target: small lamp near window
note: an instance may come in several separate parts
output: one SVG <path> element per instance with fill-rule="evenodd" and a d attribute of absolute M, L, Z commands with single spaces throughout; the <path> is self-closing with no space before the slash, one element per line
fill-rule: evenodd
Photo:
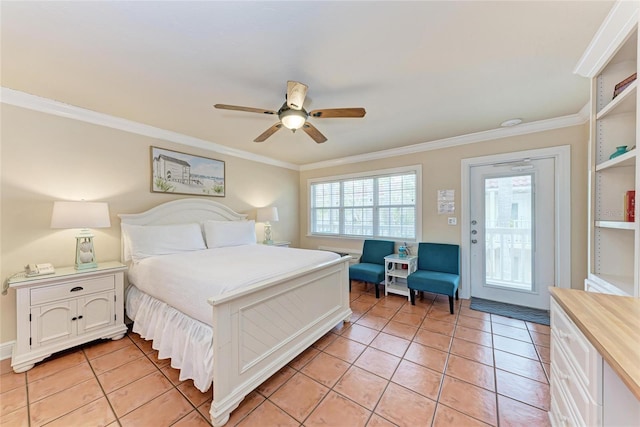
<path fill-rule="evenodd" d="M 271 231 L 271 222 L 276 222 L 279 220 L 277 207 L 264 207 L 257 210 L 257 222 L 261 222 L 265 224 L 264 227 L 264 237 L 263 244 L 273 244 L 272 236 Z"/>
<path fill-rule="evenodd" d="M 88 228 L 107 228 L 111 226 L 108 205 L 106 202 L 81 202 L 55 201 L 51 221 L 51 228 L 80 229 L 79 233 L 76 237 L 76 255 L 75 268 L 78 270 L 84 270 L 98 267 L 97 266 L 93 241 L 93 235 Z"/>

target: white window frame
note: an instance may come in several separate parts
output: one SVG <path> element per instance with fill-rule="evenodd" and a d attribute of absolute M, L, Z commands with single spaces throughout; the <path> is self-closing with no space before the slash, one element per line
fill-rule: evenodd
<path fill-rule="evenodd" d="M 421 240 L 422 236 L 422 169 L 421 165 L 413 165 L 403 167 L 341 175 L 307 179 L 307 237 L 335 238 L 344 239 L 356 239 L 360 240 L 364 238 L 371 239 L 391 240 L 401 242 L 416 242 Z M 361 178 L 376 178 L 386 176 L 403 174 L 408 172 L 412 172 L 416 175 L 415 230 L 415 239 L 409 239 L 398 237 L 389 237 L 367 236 L 335 234 L 312 233 L 312 196 L 311 185 L 319 183 L 326 183 Z M 374 221 L 378 222 L 378 216 L 374 212 Z M 374 227 L 378 228 L 375 222 Z"/>

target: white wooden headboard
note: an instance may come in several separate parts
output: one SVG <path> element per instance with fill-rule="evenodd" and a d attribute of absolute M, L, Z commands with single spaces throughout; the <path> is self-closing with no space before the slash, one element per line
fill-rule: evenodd
<path fill-rule="evenodd" d="M 247 215 L 238 213 L 226 206 L 211 200 L 196 198 L 185 198 L 164 203 L 141 213 L 131 214 L 119 214 L 121 224 L 144 225 L 161 225 L 195 223 L 201 223 L 206 220 L 229 221 L 239 221 L 246 220 Z M 126 259 L 124 238 L 121 238 L 121 260 Z"/>

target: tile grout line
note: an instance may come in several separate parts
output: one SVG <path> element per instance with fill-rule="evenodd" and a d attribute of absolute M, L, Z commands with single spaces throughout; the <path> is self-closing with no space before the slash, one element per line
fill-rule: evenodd
<path fill-rule="evenodd" d="M 102 392 L 104 397 L 108 404 L 117 422 L 118 426 L 122 426 L 120 419 L 115 410 L 102 384 L 99 379 L 97 374 L 89 358 L 83 348 L 82 351 L 97 382 Z M 126 332 L 125 335 L 122 339 L 129 339 L 135 345 Z M 104 353 L 107 354 L 109 353 Z"/>
<path fill-rule="evenodd" d="M 496 413 L 496 425 L 499 427 L 501 422 L 500 417 L 500 411 L 498 387 L 498 377 L 496 361 L 495 353 L 496 349 L 495 350 L 494 333 L 494 325 L 492 317 L 490 315 L 490 326 L 491 330 L 492 350 L 493 369 L 494 379 L 495 397 Z"/>
<path fill-rule="evenodd" d="M 28 383 L 27 372 L 24 372 L 25 389 L 27 390 L 25 392 L 27 404 L 27 416 L 28 426 L 31 427 L 31 406 L 29 398 L 29 388 Z"/>

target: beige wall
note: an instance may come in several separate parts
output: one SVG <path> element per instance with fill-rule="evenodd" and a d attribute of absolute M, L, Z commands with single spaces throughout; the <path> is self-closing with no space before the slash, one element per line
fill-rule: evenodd
<path fill-rule="evenodd" d="M 7 105 L 0 103 L 2 124 L 1 140 L 0 276 L 3 280 L 22 269 L 26 263 L 50 262 L 57 266 L 72 265 L 75 255 L 75 230 L 53 230 L 49 228 L 53 200 L 74 200 L 105 201 L 109 203 L 112 228 L 94 230 L 97 261 L 116 260 L 120 259 L 120 235 L 118 214 L 140 212 L 167 201 L 188 196 L 150 193 L 150 145 L 215 158 L 226 162 L 226 198 L 211 198 L 239 212 L 248 214 L 250 219 L 255 218 L 255 207 L 274 205 L 278 207 L 280 220 L 272 226 L 274 238 L 298 243 L 298 172 L 138 135 Z M 11 290 L 8 295 L 0 297 L 0 344 L 14 340 L 16 327 L 15 292 Z M 258 238 L 262 239 L 262 226 L 257 226 Z"/>
<path fill-rule="evenodd" d="M 460 243 L 460 226 L 447 226 L 445 215 L 437 215 L 435 200 L 437 189 L 455 189 L 457 216 L 460 220 L 461 159 L 500 153 L 562 145 L 571 145 L 572 265 L 572 288 L 581 288 L 587 266 L 587 180 L 586 173 L 588 129 L 586 125 L 372 161 L 310 171 L 298 172 L 94 125 L 11 106 L 0 104 L 2 123 L 0 146 L 0 202 L 0 277 L 4 280 L 30 262 L 50 262 L 59 266 L 73 263 L 75 246 L 73 230 L 51 230 L 49 226 L 53 201 L 82 199 L 109 202 L 112 219 L 112 228 L 94 230 L 98 261 L 120 259 L 119 213 L 140 212 L 161 203 L 186 196 L 151 193 L 149 189 L 150 166 L 149 149 L 151 145 L 219 159 L 226 162 L 227 197 L 214 199 L 254 219 L 256 206 L 276 205 L 281 220 L 273 225 L 274 239 L 289 240 L 300 247 L 315 248 L 320 245 L 357 249 L 361 249 L 361 240 L 307 237 L 307 179 L 418 164 L 422 164 L 423 214 L 422 240 Z M 11 290 L 8 295 L 0 297 L 0 345 L 15 339 L 15 293 Z M 263 230 L 258 227 L 258 238 Z"/>
<path fill-rule="evenodd" d="M 316 248 L 320 245 L 324 246 L 360 250 L 362 245 L 362 240 L 352 239 L 320 238 L 307 236 L 308 224 L 308 212 L 307 205 L 308 195 L 307 180 L 313 178 L 369 171 L 420 164 L 422 165 L 422 212 L 423 220 L 421 241 L 452 243 L 460 244 L 461 238 L 460 214 L 462 205 L 465 201 L 460 200 L 461 182 L 461 159 L 495 154 L 564 145 L 571 145 L 571 202 L 572 210 L 571 241 L 571 262 L 572 288 L 582 288 L 587 271 L 587 167 L 588 125 L 584 125 L 526 135 L 423 152 L 409 155 L 301 172 L 300 177 L 300 238 L 301 246 L 307 248 Z M 447 215 L 438 215 L 436 203 L 438 189 L 455 189 L 457 226 L 447 226 Z"/>

